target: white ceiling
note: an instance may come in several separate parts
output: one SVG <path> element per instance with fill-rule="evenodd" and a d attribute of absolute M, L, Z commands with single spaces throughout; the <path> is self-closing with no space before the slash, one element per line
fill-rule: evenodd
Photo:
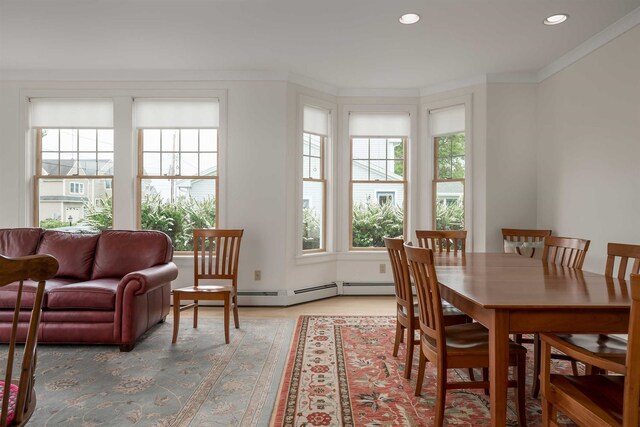
<path fill-rule="evenodd" d="M 638 7 L 639 0 L 258 0 L 0 0 L 0 72 L 94 72 L 104 78 L 105 74 L 117 79 L 119 74 L 131 72 L 199 73 L 262 71 L 294 73 L 341 88 L 420 88 L 486 74 L 537 71 Z M 543 26 L 542 21 L 546 16 L 560 12 L 568 13 L 571 17 L 566 23 L 553 27 Z M 405 12 L 417 12 L 423 17 L 417 25 L 405 26 L 396 21 Z"/>

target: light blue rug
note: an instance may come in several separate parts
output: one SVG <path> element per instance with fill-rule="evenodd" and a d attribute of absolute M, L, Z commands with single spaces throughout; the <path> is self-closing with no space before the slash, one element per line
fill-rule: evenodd
<path fill-rule="evenodd" d="M 152 329 L 130 353 L 119 353 L 117 346 L 61 346 L 39 345 L 37 375 L 37 408 L 29 424 L 36 426 L 264 426 L 268 425 L 274 404 L 295 322 L 289 319 L 240 319 L 242 329 L 236 330 L 231 325 L 231 344 L 225 345 L 221 319 L 201 318 L 198 330 L 191 327 L 191 317 L 187 316 L 182 322 L 177 344 L 171 345 L 172 324 L 167 322 Z"/>

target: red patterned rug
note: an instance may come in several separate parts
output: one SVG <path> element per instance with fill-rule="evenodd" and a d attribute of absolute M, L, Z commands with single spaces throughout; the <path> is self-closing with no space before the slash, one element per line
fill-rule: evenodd
<path fill-rule="evenodd" d="M 294 336 L 273 422 L 274 426 L 301 427 L 324 426 L 363 426 L 370 427 L 395 426 L 427 426 L 432 424 L 435 399 L 435 370 L 428 363 L 421 397 L 414 396 L 415 379 L 417 371 L 417 350 L 415 357 L 411 381 L 403 378 L 404 344 L 397 358 L 392 356 L 396 320 L 392 317 L 334 316 L 300 316 Z M 490 425 L 489 400 L 481 390 L 456 390 L 447 392 L 445 425 L 466 426 L 481 426 Z M 527 386 L 527 415 L 529 426 L 541 425 L 540 400 L 530 398 Z M 512 393 L 510 389 L 508 425 L 517 425 Z M 450 380 L 468 379 L 465 371 L 449 370 Z M 568 369 L 562 362 L 555 369 Z"/>

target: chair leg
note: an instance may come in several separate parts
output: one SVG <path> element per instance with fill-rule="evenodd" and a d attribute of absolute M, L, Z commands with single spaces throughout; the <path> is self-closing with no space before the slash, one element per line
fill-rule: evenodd
<path fill-rule="evenodd" d="M 517 366 L 517 411 L 519 422 L 521 427 L 526 427 L 527 424 L 526 419 L 526 401 L 525 397 L 526 379 L 526 353 L 521 353 L 523 354 L 518 355 Z"/>
<path fill-rule="evenodd" d="M 531 396 L 534 398 L 538 398 L 540 387 L 540 375 L 541 353 L 541 345 L 539 335 L 535 333 L 534 338 L 534 351 L 533 374 L 533 379 L 531 391 Z"/>
<path fill-rule="evenodd" d="M 468 374 L 470 381 L 475 381 L 475 376 L 474 369 L 472 368 L 468 368 Z"/>
<path fill-rule="evenodd" d="M 572 372 L 574 376 L 578 376 L 579 374 L 576 360 L 571 360 L 571 362 Z M 585 367 L 587 368 L 590 366 L 588 365 Z"/>
<path fill-rule="evenodd" d="M 424 378 L 425 370 L 426 358 L 421 348 L 419 348 L 419 353 L 420 353 L 419 357 L 418 376 L 416 382 L 415 396 L 420 396 Z"/>
<path fill-rule="evenodd" d="M 437 369 L 436 390 L 435 416 L 434 421 L 434 426 L 439 427 L 443 425 L 446 396 L 447 372 L 446 367 L 443 362 L 444 361 L 439 361 Z"/>
<path fill-rule="evenodd" d="M 172 343 L 176 343 L 178 334 L 180 319 L 180 298 L 175 293 L 173 296 L 173 312 L 174 316 L 173 333 Z"/>
<path fill-rule="evenodd" d="M 482 367 L 482 377 L 483 381 L 489 381 L 489 372 L 488 368 L 484 367 L 483 369 Z M 488 396 L 490 395 L 490 390 L 489 388 L 485 388 L 484 390 L 484 394 Z"/>
<path fill-rule="evenodd" d="M 393 356 L 397 358 L 399 347 L 399 345 L 402 339 L 402 334 L 403 336 L 404 332 L 402 325 L 398 322 L 396 324 L 396 330 L 394 343 Z"/>
<path fill-rule="evenodd" d="M 198 320 L 198 301 L 196 300 L 194 301 L 195 307 L 194 305 L 193 323 L 193 328 L 197 328 Z"/>
<path fill-rule="evenodd" d="M 234 325 L 236 329 L 239 329 L 239 318 L 238 309 L 237 294 L 233 299 L 233 309 L 234 321 Z"/>
<path fill-rule="evenodd" d="M 224 323 L 225 341 L 228 345 L 230 341 L 229 336 L 229 331 L 230 303 L 230 299 L 229 294 L 225 294 L 224 303 Z"/>
<path fill-rule="evenodd" d="M 407 328 L 406 331 L 407 331 L 406 354 L 405 369 L 404 376 L 406 379 L 410 379 L 412 368 L 414 348 L 414 339 L 413 334 L 411 328 Z"/>

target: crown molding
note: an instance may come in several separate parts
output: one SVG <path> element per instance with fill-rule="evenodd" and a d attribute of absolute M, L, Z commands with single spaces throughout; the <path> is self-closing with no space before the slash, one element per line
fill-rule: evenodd
<path fill-rule="evenodd" d="M 617 21 L 568 52 L 555 60 L 548 65 L 540 69 L 537 74 L 537 81 L 541 82 L 553 75 L 559 72 L 601 47 L 640 24 L 640 6 Z"/>
<path fill-rule="evenodd" d="M 381 88 L 377 89 L 357 88 L 340 88 L 337 94 L 341 97 L 416 97 L 420 96 L 420 90 L 415 88 L 399 89 L 385 89 Z"/>
<path fill-rule="evenodd" d="M 499 73 L 487 74 L 487 83 L 538 83 L 537 71 L 524 71 L 526 72 Z"/>
<path fill-rule="evenodd" d="M 477 85 L 486 84 L 487 82 L 487 75 L 479 75 L 473 77 L 437 84 L 425 87 L 420 89 L 420 96 L 426 96 L 459 89 Z"/>

